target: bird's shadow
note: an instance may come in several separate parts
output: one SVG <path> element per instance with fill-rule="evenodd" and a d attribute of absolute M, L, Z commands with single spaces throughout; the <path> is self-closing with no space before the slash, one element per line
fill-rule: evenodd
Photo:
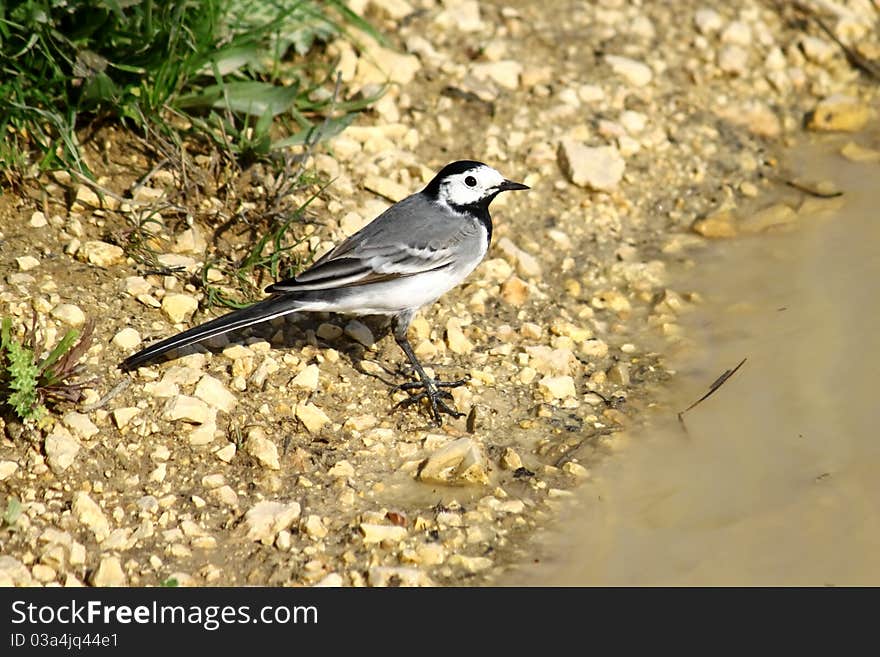
<path fill-rule="evenodd" d="M 143 365 L 155 365 L 171 362 L 196 353 L 222 354 L 228 348 L 235 345 L 247 346 L 257 341 L 266 341 L 281 355 L 289 351 L 295 353 L 309 346 L 319 349 L 335 349 L 349 360 L 352 367 L 360 373 L 379 380 L 393 391 L 403 382 L 411 379 L 413 374 L 412 367 L 399 358 L 393 366 L 384 362 L 395 357 L 388 352 L 388 345 L 379 346 L 391 332 L 391 326 L 388 318 L 381 316 L 363 316 L 356 318 L 369 328 L 374 338 L 372 352 L 368 352 L 368 347 L 343 334 L 345 324 L 353 317 L 328 313 L 312 313 L 270 321 L 228 332 L 220 337 L 211 338 L 169 351 L 154 358 Z M 331 338 L 318 337 L 318 326 L 327 323 L 340 327 L 340 336 Z M 382 371 L 378 373 L 374 367 L 364 367 L 367 362 L 379 367 Z"/>

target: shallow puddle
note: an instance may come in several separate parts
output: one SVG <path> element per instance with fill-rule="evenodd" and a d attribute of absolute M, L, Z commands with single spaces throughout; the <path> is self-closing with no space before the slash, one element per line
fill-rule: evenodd
<path fill-rule="evenodd" d="M 711 244 L 698 258 L 697 268 L 674 289 L 698 291 L 707 301 L 682 322 L 698 343 L 669 365 L 678 371 L 651 428 L 621 439 L 621 450 L 597 464 L 558 534 L 546 539 L 537 551 L 537 563 L 514 572 L 503 584 L 582 585 L 807 585 L 880 584 L 880 419 L 877 384 L 880 373 L 880 163 L 853 164 L 836 154 L 845 141 L 831 140 L 793 152 L 789 166 L 798 176 L 833 180 L 844 193 L 837 211 L 801 220 L 796 231 Z M 705 393 L 716 377 L 745 358 L 748 362 L 713 395 L 685 416 L 686 433 L 674 415 Z M 877 149 L 877 136 L 855 140 Z"/>

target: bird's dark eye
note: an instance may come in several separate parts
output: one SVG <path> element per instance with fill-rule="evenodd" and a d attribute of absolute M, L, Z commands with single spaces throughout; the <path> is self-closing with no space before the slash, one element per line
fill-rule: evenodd
<path fill-rule="evenodd" d="M 467 176 L 465 179 L 465 184 L 470 187 L 472 187 L 476 186 L 477 182 L 474 176 Z"/>

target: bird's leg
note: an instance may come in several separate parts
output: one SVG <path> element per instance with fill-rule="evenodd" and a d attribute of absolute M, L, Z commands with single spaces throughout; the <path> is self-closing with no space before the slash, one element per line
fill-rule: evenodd
<path fill-rule="evenodd" d="M 425 399 L 429 400 L 434 418 L 438 426 L 442 424 L 441 413 L 445 413 L 457 418 L 465 415 L 445 403 L 443 399 L 452 399 L 452 395 L 442 388 L 458 387 L 466 383 L 466 379 L 454 381 L 439 381 L 428 376 L 415 354 L 406 335 L 407 322 L 402 326 L 396 323 L 394 327 L 394 336 L 397 343 L 405 353 L 420 380 L 397 385 L 393 390 L 403 390 L 408 392 L 421 387 L 421 391 L 398 403 L 397 407 L 405 407 Z"/>

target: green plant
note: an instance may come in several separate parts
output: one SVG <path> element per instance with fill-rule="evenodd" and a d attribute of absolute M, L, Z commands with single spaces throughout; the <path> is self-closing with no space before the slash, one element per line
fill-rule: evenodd
<path fill-rule="evenodd" d="M 69 380 L 82 370 L 79 361 L 90 346 L 95 322 L 91 321 L 85 326 L 82 334 L 75 330 L 70 329 L 44 358 L 39 358 L 44 350 L 43 340 L 37 337 L 37 322 L 35 313 L 31 326 L 20 339 L 13 335 L 11 318 L 4 318 L 0 324 L 0 403 L 13 411 L 20 420 L 38 420 L 46 413 L 44 403 L 47 399 L 77 401 L 88 382 L 73 383 Z"/>
<path fill-rule="evenodd" d="M 22 504 L 18 498 L 10 495 L 6 499 L 6 507 L 0 519 L 4 525 L 11 527 L 15 525 L 22 511 Z"/>
<path fill-rule="evenodd" d="M 97 118 L 121 121 L 145 132 L 153 128 L 179 145 L 192 134 L 231 151 L 236 157 L 263 156 L 272 150 L 303 143 L 318 130 L 323 138 L 346 127 L 353 113 L 366 106 L 372 99 L 359 99 L 336 104 L 340 115 L 317 121 L 313 118 L 329 110 L 334 64 L 300 60 L 318 44 L 359 30 L 379 39 L 379 35 L 340 0 L 145 0 L 136 3 L 113 0 L 8 0 L 0 5 L 0 158 L 7 171 L 25 172 L 33 163 L 40 169 L 71 167 L 88 175 L 88 167 L 82 156 L 77 131 Z"/>

